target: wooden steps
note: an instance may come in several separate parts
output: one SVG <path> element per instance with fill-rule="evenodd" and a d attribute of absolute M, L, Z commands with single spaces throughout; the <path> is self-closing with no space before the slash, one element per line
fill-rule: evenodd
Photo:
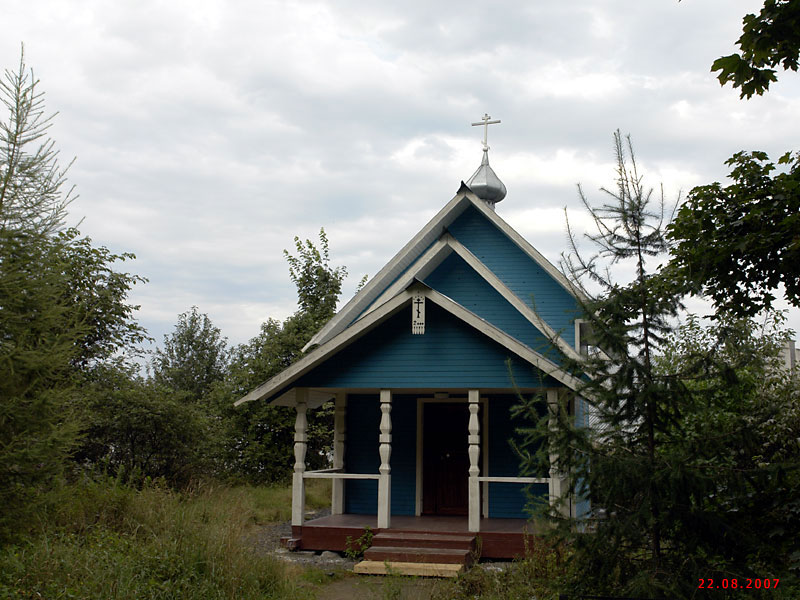
<path fill-rule="evenodd" d="M 464 569 L 464 565 L 456 564 L 419 563 L 409 562 L 387 562 L 369 561 L 365 560 L 355 565 L 354 572 L 359 574 L 380 575 L 398 574 L 403 575 L 425 577 L 455 577 Z"/>
<path fill-rule="evenodd" d="M 427 533 L 390 530 L 383 530 L 373 538 L 371 547 L 365 552 L 363 561 L 355 566 L 354 572 L 368 574 L 383 574 L 392 573 L 423 576 L 451 577 L 471 565 L 475 546 L 475 535 L 464 533 Z"/>

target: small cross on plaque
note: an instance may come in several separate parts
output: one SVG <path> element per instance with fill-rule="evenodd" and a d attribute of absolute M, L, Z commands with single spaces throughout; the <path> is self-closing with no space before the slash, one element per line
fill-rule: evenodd
<path fill-rule="evenodd" d="M 425 294 L 421 291 L 415 291 L 412 303 L 412 334 L 425 334 Z"/>
<path fill-rule="evenodd" d="M 492 124 L 497 124 L 501 123 L 501 120 L 492 120 L 488 113 L 485 113 L 484 117 L 482 118 L 480 122 L 472 123 L 471 126 L 484 126 L 484 135 L 483 144 L 484 150 L 489 150 L 488 141 L 488 126 Z"/>

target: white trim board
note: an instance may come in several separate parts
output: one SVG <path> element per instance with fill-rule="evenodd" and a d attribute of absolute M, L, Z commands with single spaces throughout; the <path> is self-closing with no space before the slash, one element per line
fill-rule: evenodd
<path fill-rule="evenodd" d="M 350 327 L 277 375 L 253 390 L 235 403 L 235 405 L 271 396 L 355 341 L 396 313 L 413 299 L 411 290 L 421 289 L 426 298 L 518 356 L 571 389 L 576 390 L 581 385 L 581 381 L 560 368 L 555 363 L 449 298 L 421 283 L 416 282 L 374 311 L 360 319 Z M 272 402 L 279 405 L 293 405 L 290 391 Z"/>
<path fill-rule="evenodd" d="M 377 299 L 383 299 L 385 289 L 417 260 L 440 236 L 469 206 L 473 206 L 558 283 L 571 295 L 585 304 L 587 300 L 581 290 L 577 288 L 551 263 L 483 201 L 473 194 L 463 182 L 461 187 L 453 199 L 434 216 L 365 286 L 361 291 L 348 301 L 342 309 L 313 337 L 303 349 L 305 351 L 316 344 L 323 344 L 343 331 L 361 314 L 375 304 Z"/>
<path fill-rule="evenodd" d="M 303 351 L 316 344 L 322 344 L 340 333 L 380 295 L 382 290 L 395 279 L 423 253 L 425 249 L 438 239 L 441 234 L 463 211 L 467 206 L 481 202 L 463 182 L 457 193 L 397 254 L 365 285 L 363 289 L 347 302 L 343 308 L 304 346 Z"/>
<path fill-rule="evenodd" d="M 562 369 L 553 362 L 542 355 L 449 298 L 433 289 L 426 288 L 426 297 L 441 307 L 487 336 L 558 381 L 573 390 L 578 389 L 582 382 Z"/>
<path fill-rule="evenodd" d="M 560 335 L 529 306 L 521 299 L 479 259 L 449 233 L 444 233 L 438 241 L 410 268 L 393 284 L 367 309 L 362 317 L 377 309 L 381 304 L 407 288 L 416 279 L 422 281 L 439 266 L 453 251 L 461 258 L 481 277 L 549 340 L 553 342 L 561 351 L 575 360 L 580 359 L 573 346 Z"/>
<path fill-rule="evenodd" d="M 341 350 L 393 315 L 407 303 L 411 302 L 411 295 L 407 293 L 396 297 L 385 304 L 367 318 L 361 320 L 346 330 L 346 335 L 340 335 L 319 347 L 312 352 L 256 388 L 233 404 L 237 406 L 245 402 L 260 399 L 273 393 L 286 386 L 325 360 L 328 356 Z"/>

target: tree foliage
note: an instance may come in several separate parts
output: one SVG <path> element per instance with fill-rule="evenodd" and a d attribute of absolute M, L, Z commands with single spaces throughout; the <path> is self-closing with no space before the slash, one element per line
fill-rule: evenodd
<path fill-rule="evenodd" d="M 1 96 L 9 118 L 0 125 L 0 300 L 0 501 L 4 508 L 0 517 L 0 532 L 31 507 L 38 490 L 60 472 L 75 444 L 80 426 L 75 408 L 79 403 L 81 385 L 93 369 L 145 335 L 133 318 L 135 307 L 126 302 L 129 291 L 141 278 L 114 270 L 115 263 L 133 256 L 113 254 L 105 248 L 95 248 L 74 229 L 61 229 L 72 190 L 65 189 L 65 171 L 59 167 L 53 141 L 45 137 L 52 117 L 43 117 L 43 95 L 35 89 L 38 84 L 21 59 L 19 72 L 6 72 Z"/>
<path fill-rule="evenodd" d="M 692 315 L 670 336 L 658 361 L 658 369 L 665 375 L 680 378 L 686 387 L 689 410 L 683 415 L 673 444 L 664 448 L 666 464 L 679 465 L 678 473 L 687 471 L 704 483 L 705 491 L 687 498 L 678 508 L 686 515 L 675 524 L 674 537 L 698 572 L 716 573 L 717 578 L 736 576 L 740 578 L 773 576 L 781 578 L 784 597 L 796 597 L 800 583 L 800 554 L 795 546 L 800 527 L 800 371 L 788 369 L 781 354 L 790 336 L 782 313 L 766 312 L 761 323 L 733 315 L 721 315 L 712 325 L 702 326 L 698 318 Z"/>
<path fill-rule="evenodd" d="M 297 287 L 298 311 L 282 323 L 274 319 L 264 322 L 258 335 L 233 350 L 228 379 L 214 393 L 220 411 L 228 425 L 225 466 L 228 471 L 255 481 L 272 481 L 286 478 L 290 474 L 293 461 L 293 445 L 295 410 L 269 405 L 263 402 L 251 402 L 234 409 L 231 403 L 289 366 L 303 356 L 303 348 L 310 339 L 334 314 L 346 271 L 344 267 L 330 267 L 328 239 L 320 229 L 318 248 L 312 241 L 295 238 L 296 256 L 285 252 L 290 271 L 290 276 Z M 309 444 L 307 459 L 310 468 L 326 467 L 332 442 L 332 406 L 326 405 L 308 413 L 309 427 Z"/>
<path fill-rule="evenodd" d="M 586 234 L 598 251 L 589 259 L 583 257 L 571 232 L 573 252 L 563 261 L 574 282 L 592 299 L 588 282 L 601 290 L 584 308 L 592 332 L 593 344 L 603 350 L 580 361 L 567 361 L 567 366 L 585 379 L 579 394 L 589 406 L 596 429 L 578 428 L 566 414 L 566 399 L 556 417 L 555 428 L 543 420 L 539 432 L 550 439 L 539 450 L 540 469 L 549 467 L 550 451 L 558 453 L 557 470 L 571 474 L 572 493 L 583 490 L 592 504 L 594 532 L 591 536 L 573 536 L 574 526 L 555 515 L 562 528 L 559 533 L 572 541 L 577 570 L 585 574 L 575 587 L 593 592 L 612 591 L 639 595 L 665 590 L 673 570 L 670 532 L 675 518 L 671 500 L 685 489 L 666 475 L 659 456 L 666 434 L 679 418 L 682 409 L 679 383 L 658 375 L 655 366 L 656 356 L 670 330 L 670 322 L 681 306 L 678 294 L 664 294 L 649 261 L 661 256 L 669 248 L 664 233 L 664 193 L 653 208 L 654 191 L 646 187 L 638 170 L 629 136 L 624 140 L 618 130 L 614 136 L 617 167 L 616 190 L 602 189 L 609 201 L 598 207 L 591 206 L 581 190 L 581 197 L 596 226 L 596 234 Z M 631 282 L 623 284 L 612 279 L 612 267 L 632 270 Z"/>
<path fill-rule="evenodd" d="M 0 122 L 0 228 L 16 231 L 22 230 L 46 235 L 56 233 L 63 225 L 67 207 L 73 198 L 72 189 L 65 189 L 68 167 L 62 168 L 59 164 L 55 142 L 46 136 L 56 114 L 46 115 L 44 107 L 44 93 L 38 90 L 39 82 L 24 63 L 24 48 L 21 53 L 19 66 L 17 71 L 6 70 L 0 84 L 0 95 L 3 105 L 8 111 L 8 119 Z"/>
<path fill-rule="evenodd" d="M 212 427 L 207 412 L 188 398 L 188 393 L 171 388 L 153 379 L 143 379 L 132 367 L 117 363 L 104 365 L 95 371 L 91 380 L 82 391 L 81 407 L 84 436 L 75 456 L 75 460 L 91 464 L 116 477 L 135 483 L 144 478 L 161 478 L 172 486 L 180 487 L 195 477 L 208 473 L 210 456 L 213 445 Z"/>
<path fill-rule="evenodd" d="M 554 468 L 570 475 L 570 495 L 562 500 L 584 499 L 590 508 L 577 522 L 548 507 L 558 541 L 567 541 L 572 554 L 566 585 L 572 592 L 678 598 L 695 597 L 698 578 L 780 577 L 787 590 L 795 590 L 799 556 L 792 547 L 798 530 L 798 471 L 800 467 L 798 379 L 779 367 L 777 353 L 787 336 L 779 331 L 780 319 L 764 333 L 752 322 L 721 313 L 712 328 L 703 329 L 694 318 L 675 332 L 673 324 L 684 288 L 671 280 L 672 270 L 652 268 L 670 250 L 662 211 L 649 209 L 650 192 L 643 187 L 629 144 L 624 145 L 616 134 L 617 191 L 606 191 L 613 201 L 596 209 L 583 199 L 599 231 L 590 237 L 598 252 L 587 260 L 574 253 L 564 261 L 577 284 L 588 279 L 602 290 L 584 307 L 597 351 L 565 365 L 584 381 L 577 393 L 589 418 L 577 422 L 570 412 L 570 397 L 565 393 L 560 406 L 540 420 L 537 429 L 525 432 L 530 473 L 549 469 L 551 452 L 558 456 Z M 620 272 L 626 260 L 633 264 L 630 284 L 616 284 L 609 273 Z M 522 402 L 520 412 L 536 419 L 536 400 Z"/>
<path fill-rule="evenodd" d="M 226 375 L 229 357 L 226 338 L 222 337 L 220 330 L 212 322 L 207 314 L 201 314 L 195 305 L 190 310 L 179 315 L 177 323 L 172 333 L 164 336 L 164 347 L 155 351 L 151 364 L 153 371 L 153 378 L 157 383 L 188 394 L 191 399 L 198 400 L 205 398 L 210 391 L 213 384 L 222 380 Z"/>
<path fill-rule="evenodd" d="M 758 15 L 748 14 L 744 16 L 742 34 L 737 43 L 741 52 L 717 58 L 712 65 L 711 71 L 719 71 L 718 78 L 721 84 L 731 83 L 734 88 L 741 88 L 740 98 L 750 98 L 754 94 L 762 95 L 777 78 L 774 67 L 779 66 L 785 70 L 797 71 L 800 52 L 800 3 L 796 0 L 766 0 Z"/>
<path fill-rule="evenodd" d="M 330 268 L 329 248 L 327 236 L 323 228 L 319 231 L 319 247 L 309 240 L 301 241 L 297 235 L 294 239 L 297 257 L 284 250 L 284 255 L 289 265 L 289 275 L 297 289 L 299 313 L 306 320 L 310 320 L 309 327 L 318 329 L 334 315 L 341 290 L 342 283 L 348 274 L 344 266 Z"/>
<path fill-rule="evenodd" d="M 672 265 L 674 275 L 688 291 L 710 295 L 718 309 L 746 316 L 752 316 L 772 306 L 775 290 L 780 284 L 784 285 L 786 298 L 793 305 L 800 306 L 800 154 L 782 156 L 777 163 L 789 169 L 775 174 L 776 167 L 763 152 L 739 152 L 726 162 L 732 169 L 730 176 L 733 183 L 727 186 L 717 183 L 693 188 L 669 229 L 669 236 L 675 243 Z"/>

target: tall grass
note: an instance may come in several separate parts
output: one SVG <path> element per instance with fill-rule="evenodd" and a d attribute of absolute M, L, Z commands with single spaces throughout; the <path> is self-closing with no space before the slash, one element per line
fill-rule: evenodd
<path fill-rule="evenodd" d="M 23 542 L 0 549 L 0 598 L 116 598 L 121 599 L 214 598 L 306 598 L 306 591 L 296 585 L 284 566 L 271 557 L 256 554 L 246 541 L 252 525 L 286 519 L 290 512 L 290 492 L 284 488 L 227 487 L 209 484 L 181 493 L 153 485 L 137 490 L 113 481 L 84 481 L 52 492 L 45 511 L 30 526 L 32 531 Z M 310 488 L 308 503 L 311 508 L 326 504 L 325 485 Z"/>

